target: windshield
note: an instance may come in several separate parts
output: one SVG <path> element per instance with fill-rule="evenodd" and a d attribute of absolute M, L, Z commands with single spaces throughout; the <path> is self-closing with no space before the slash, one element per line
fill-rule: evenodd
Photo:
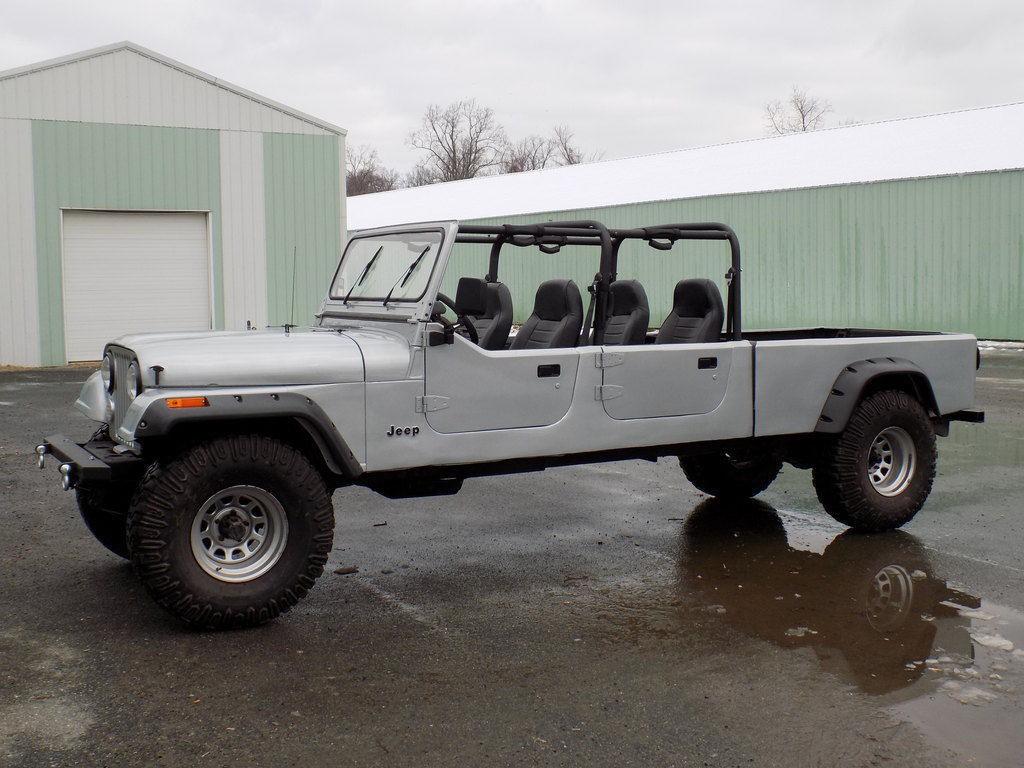
<path fill-rule="evenodd" d="M 417 301 L 423 297 L 439 253 L 442 240 L 441 231 L 426 231 L 353 238 L 348 244 L 331 288 L 330 299 L 391 302 L 400 301 Z"/>

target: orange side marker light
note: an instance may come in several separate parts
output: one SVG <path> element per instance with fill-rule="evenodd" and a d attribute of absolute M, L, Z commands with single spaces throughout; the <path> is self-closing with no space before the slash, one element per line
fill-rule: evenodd
<path fill-rule="evenodd" d="M 165 401 L 168 408 L 174 409 L 205 407 L 209 406 L 209 402 L 207 398 L 203 396 L 197 396 L 195 397 L 188 397 L 166 398 Z"/>

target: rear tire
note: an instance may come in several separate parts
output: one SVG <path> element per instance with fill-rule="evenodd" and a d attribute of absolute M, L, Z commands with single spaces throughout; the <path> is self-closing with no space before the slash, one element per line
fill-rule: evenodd
<path fill-rule="evenodd" d="M 936 451 L 934 430 L 926 410 L 915 398 L 900 390 L 883 390 L 868 396 L 857 405 L 844 431 L 824 448 L 823 456 L 813 470 L 813 483 L 819 499 L 825 509 L 834 519 L 858 531 L 877 532 L 896 529 L 910 521 L 922 507 L 930 492 L 936 471 Z"/>
<path fill-rule="evenodd" d="M 305 596 L 322 573 L 333 543 L 334 520 L 330 494 L 320 474 L 302 453 L 287 443 L 263 435 L 221 437 L 193 446 L 165 464 L 152 465 L 133 500 L 128 518 L 128 543 L 135 569 L 156 602 L 191 626 L 208 629 L 255 626 L 276 618 Z"/>
<path fill-rule="evenodd" d="M 750 455 L 721 452 L 712 454 L 684 457 L 680 457 L 679 462 L 688 480 L 701 491 L 717 498 L 728 499 L 745 499 L 754 497 L 768 488 L 782 469 L 782 460 L 771 454 L 756 454 Z"/>

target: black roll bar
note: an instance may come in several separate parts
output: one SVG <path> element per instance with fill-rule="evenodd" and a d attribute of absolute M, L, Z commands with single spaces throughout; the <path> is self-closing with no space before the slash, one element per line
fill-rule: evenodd
<path fill-rule="evenodd" d="M 632 239 L 642 240 L 658 250 L 669 250 L 678 240 L 724 240 L 729 242 L 732 263 L 725 277 L 728 284 L 726 337 L 732 340 L 742 340 L 741 305 L 741 258 L 738 237 L 730 226 L 719 223 L 675 223 L 628 229 L 609 229 L 598 221 L 581 220 L 518 225 L 507 224 L 495 225 L 458 225 L 455 243 L 491 244 L 487 281 L 497 282 L 501 248 L 506 244 L 521 247 L 537 246 L 544 253 L 553 254 L 565 245 L 599 246 L 601 250 L 599 269 L 590 288 L 594 297 L 594 344 L 602 343 L 611 283 L 616 279 L 619 249 L 624 241 Z"/>

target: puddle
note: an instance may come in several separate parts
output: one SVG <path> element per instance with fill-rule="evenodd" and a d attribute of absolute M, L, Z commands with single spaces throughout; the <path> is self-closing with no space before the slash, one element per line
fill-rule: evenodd
<path fill-rule="evenodd" d="M 728 505 L 712 500 L 699 505 L 683 524 L 674 580 L 654 580 L 641 591 L 619 588 L 603 591 L 601 617 L 609 629 L 637 642 L 670 638 L 713 622 L 786 649 L 811 649 L 823 671 L 869 695 L 894 716 L 912 723 L 937 747 L 954 751 L 973 765 L 1019 765 L 1024 749 L 1024 613 L 983 599 L 943 579 L 933 567 L 922 543 L 904 531 L 870 536 L 829 532 L 786 514 L 785 522 L 771 506 L 757 501 Z"/>

